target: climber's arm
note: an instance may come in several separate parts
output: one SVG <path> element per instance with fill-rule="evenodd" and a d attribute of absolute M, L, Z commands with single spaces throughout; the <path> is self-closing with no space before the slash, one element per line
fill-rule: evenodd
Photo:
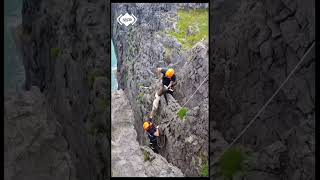
<path fill-rule="evenodd" d="M 162 68 L 157 68 L 157 75 L 161 81 L 162 78 Z"/>
<path fill-rule="evenodd" d="M 159 136 L 159 130 L 160 129 L 156 128 L 156 132 L 154 134 L 155 136 Z"/>
<path fill-rule="evenodd" d="M 172 87 L 176 85 L 177 84 L 176 81 L 170 81 L 169 87 Z"/>
<path fill-rule="evenodd" d="M 175 76 L 170 82 L 169 87 L 168 85 L 169 88 L 173 87 L 177 84 Z"/>

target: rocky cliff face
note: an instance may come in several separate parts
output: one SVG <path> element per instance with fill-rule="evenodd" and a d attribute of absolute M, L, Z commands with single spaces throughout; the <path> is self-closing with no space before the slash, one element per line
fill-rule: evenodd
<path fill-rule="evenodd" d="M 4 170 L 5 174 L 4 179 L 9 180 L 22 179 L 35 180 L 46 179 L 50 180 L 61 179 L 77 179 L 76 174 L 75 163 L 72 159 L 72 151 L 69 145 L 68 140 L 63 132 L 63 128 L 50 110 L 50 106 L 46 101 L 43 95 L 37 87 L 33 87 L 27 92 L 9 92 L 5 95 L 4 110 L 4 126 L 6 127 L 4 133 Z"/>
<path fill-rule="evenodd" d="M 211 46 L 210 75 L 210 89 L 212 89 L 210 105 L 210 111 L 213 115 L 213 120 L 210 124 L 211 133 L 210 155 L 212 163 L 228 143 L 232 141 L 272 95 L 288 75 L 314 41 L 315 33 L 315 26 L 314 1 L 304 1 L 298 0 L 288 1 L 284 0 L 280 1 L 235 1 L 226 0 L 213 3 L 211 17 L 212 21 L 211 26 Z M 257 162 L 252 164 L 246 179 L 314 179 L 314 166 L 315 104 L 315 54 L 314 48 L 306 57 L 295 73 L 256 121 L 236 144 L 240 144 L 251 149 Z M 210 164 L 211 177 L 217 178 L 218 174 L 216 164 Z"/>
<path fill-rule="evenodd" d="M 110 104 L 107 70 L 111 69 L 109 63 L 110 43 L 108 39 L 109 10 L 107 5 L 110 1 L 49 1 L 29 0 L 23 2 L 22 30 L 20 34 L 22 53 L 26 76 L 26 88 L 30 90 L 26 95 L 11 95 L 6 98 L 4 119 L 5 129 L 5 179 L 102 179 L 109 174 L 109 127 L 106 118 Z M 280 84 L 314 41 L 315 31 L 314 1 L 288 0 L 235 1 L 223 0 L 213 2 L 211 9 L 211 40 L 210 89 L 212 120 L 210 124 L 210 154 L 213 162 L 219 154 L 243 128 Z M 238 142 L 251 148 L 256 161 L 250 167 L 245 179 L 314 179 L 314 122 L 314 104 L 315 98 L 314 77 L 315 58 L 313 50 L 260 117 Z M 166 36 L 164 29 L 176 29 L 176 9 L 184 7 L 156 5 L 143 12 L 139 3 L 135 6 L 127 5 L 115 7 L 118 13 L 122 13 L 121 9 L 140 15 L 137 23 L 140 27 L 124 29 L 116 25 L 112 28 L 113 36 L 117 49 L 119 64 L 119 87 L 124 89 L 134 112 L 138 143 L 143 144 L 143 135 L 141 125 L 143 115 L 150 110 L 153 97 L 155 79 L 149 78 L 154 76 L 153 67 L 171 65 L 178 70 L 179 80 L 187 81 L 183 78 L 198 78 L 197 83 L 202 81 L 205 77 L 197 64 L 203 62 L 196 59 L 206 55 L 207 47 L 205 42 L 199 42 L 200 56 L 192 56 L 179 53 L 180 44 Z M 186 105 L 190 110 L 184 125 L 174 117 L 171 127 L 165 126 L 166 135 L 171 137 L 162 155 L 188 175 L 197 173 L 200 166 L 186 167 L 185 164 L 199 164 L 201 158 L 192 159 L 187 153 L 206 152 L 207 146 L 202 143 L 207 141 L 205 134 L 194 136 L 179 133 L 192 133 L 181 129 L 195 128 L 194 132 L 202 132 L 199 127 L 207 127 L 205 117 L 198 117 L 196 124 L 192 116 L 205 107 L 197 108 L 197 102 L 191 102 Z M 178 87 L 176 99 L 169 96 L 170 105 L 166 109 L 162 98 L 160 110 L 160 120 L 171 118 L 173 113 L 183 102 L 189 87 Z M 185 62 L 189 57 L 193 57 L 188 66 L 195 66 L 197 75 L 186 73 Z M 211 178 L 219 177 L 216 164 L 210 164 Z M 177 159 L 173 154 L 185 153 L 185 159 Z M 199 90 L 195 96 L 206 96 L 206 90 Z M 170 56 L 165 51 L 164 44 L 172 49 Z M 172 145 L 176 143 L 185 144 L 184 149 Z M 130 39 L 133 41 L 125 41 L 120 39 Z M 141 103 L 135 100 L 140 97 Z M 138 58 L 142 63 L 136 63 Z M 31 86 L 36 85 L 39 90 Z"/>
<path fill-rule="evenodd" d="M 134 127 L 135 121 L 132 109 L 127 98 L 125 94 L 122 90 L 112 92 L 112 111 L 111 115 L 112 119 L 112 135 L 111 144 L 112 142 L 111 151 L 112 162 L 111 164 L 113 177 L 183 177 L 181 170 L 169 163 L 168 163 L 166 159 L 159 155 L 154 153 L 150 148 L 146 147 L 140 146 L 137 140 L 137 135 L 136 131 Z"/>
<path fill-rule="evenodd" d="M 107 71 L 111 68 L 108 59 L 110 51 L 108 37 L 109 30 L 108 27 L 109 21 L 107 5 L 110 2 L 104 1 L 85 2 L 76 0 L 72 1 L 45 1 L 29 0 L 23 1 L 22 18 L 22 31 L 20 35 L 22 42 L 22 52 L 26 76 L 26 89 L 30 89 L 32 85 L 38 86 L 52 112 L 51 116 L 61 125 L 61 130 L 66 142 L 71 160 L 75 170 L 74 172 L 77 179 L 103 179 L 110 175 L 109 169 L 110 165 L 109 160 L 110 135 L 109 123 L 106 117 L 110 114 L 109 110 L 110 104 L 110 90 L 108 86 L 109 81 Z"/>
<path fill-rule="evenodd" d="M 180 4 L 113 4 L 112 9 L 113 21 L 121 14 L 130 13 L 135 15 L 138 19 L 135 25 L 126 27 L 122 26 L 115 22 L 112 23 L 112 37 L 117 54 L 118 64 L 118 72 L 117 76 L 118 80 L 119 88 L 123 89 L 128 98 L 134 113 L 135 123 L 135 128 L 137 132 L 137 139 L 140 144 L 144 144 L 146 140 L 142 127 L 143 121 L 151 110 L 155 92 L 159 85 L 158 78 L 155 73 L 156 67 L 173 67 L 176 71 L 177 79 L 179 83 L 176 88 L 175 97 L 168 95 L 169 104 L 167 106 L 163 96 L 161 99 L 160 107 L 156 117 L 156 123 L 160 124 L 166 137 L 166 145 L 161 150 L 160 154 L 175 166 L 179 167 L 186 176 L 199 176 L 201 169 L 208 160 L 208 81 L 206 80 L 208 73 L 208 44 L 206 40 L 199 41 L 198 43 L 188 50 L 182 49 L 182 45 L 167 32 L 176 30 L 179 17 L 176 10 L 181 9 L 190 9 L 190 7 Z M 186 119 L 182 120 L 178 117 L 177 112 L 193 93 L 202 82 L 204 82 L 200 89 L 196 92 L 192 99 L 184 106 L 189 109 Z M 201 6 L 193 6 L 193 8 L 204 8 Z"/>

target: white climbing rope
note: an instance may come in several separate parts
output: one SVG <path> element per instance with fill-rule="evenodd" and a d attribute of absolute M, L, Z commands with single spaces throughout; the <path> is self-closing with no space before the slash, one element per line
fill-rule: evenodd
<path fill-rule="evenodd" d="M 281 84 L 277 90 L 275 92 L 263 106 L 253 118 L 247 125 L 238 135 L 222 152 L 215 160 L 213 163 L 216 163 L 229 148 L 231 148 L 234 143 L 242 136 L 255 121 L 260 115 L 262 112 L 267 106 L 271 101 L 278 93 L 284 85 L 294 73 L 300 64 L 302 63 L 306 56 L 311 50 L 314 46 L 315 43 L 313 41 L 313 44 L 311 46 L 301 59 L 296 65 L 287 77 Z"/>
<path fill-rule="evenodd" d="M 206 77 L 194 92 L 189 98 L 183 105 L 183 107 L 182 105 L 180 109 L 182 109 L 189 101 L 195 94 L 203 84 L 206 80 L 208 76 L 208 73 Z"/>

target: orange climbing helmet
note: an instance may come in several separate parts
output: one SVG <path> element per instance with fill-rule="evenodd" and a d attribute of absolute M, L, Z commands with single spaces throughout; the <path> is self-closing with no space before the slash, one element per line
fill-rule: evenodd
<path fill-rule="evenodd" d="M 173 68 L 169 68 L 166 72 L 165 75 L 166 77 L 171 78 L 174 74 L 174 69 Z"/>
<path fill-rule="evenodd" d="M 148 121 L 144 122 L 143 127 L 143 128 L 145 131 L 149 130 L 150 126 L 151 128 L 152 123 L 150 122 L 146 122 Z"/>

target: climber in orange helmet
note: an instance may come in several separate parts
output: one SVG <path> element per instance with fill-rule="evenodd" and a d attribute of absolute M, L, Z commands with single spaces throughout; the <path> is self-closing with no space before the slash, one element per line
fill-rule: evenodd
<path fill-rule="evenodd" d="M 161 73 L 161 84 L 159 89 L 155 94 L 155 101 L 154 99 L 151 115 L 152 118 L 154 115 L 156 110 L 157 110 L 160 99 L 160 95 L 161 96 L 166 93 L 170 93 L 172 95 L 173 91 L 174 92 L 173 88 L 176 84 L 176 77 L 175 72 L 173 68 L 157 68 L 157 72 L 160 76 Z M 168 104 L 167 100 L 167 97 L 165 96 L 166 101 Z"/>
<path fill-rule="evenodd" d="M 176 85 L 176 77 L 175 72 L 173 68 L 157 68 L 157 72 L 162 74 L 161 78 L 162 86 L 160 86 L 160 91 L 159 89 L 158 94 L 160 97 L 163 93 L 168 92 L 172 94 L 173 90 L 172 88 Z"/>
<path fill-rule="evenodd" d="M 149 119 L 143 123 L 143 128 L 144 130 L 147 134 L 150 141 L 149 145 L 152 150 L 156 153 L 159 153 L 159 149 L 160 147 L 158 146 L 157 139 L 159 135 L 159 131 L 158 126 L 156 128 L 155 126 L 152 122 L 152 119 L 151 118 L 147 118 Z"/>

